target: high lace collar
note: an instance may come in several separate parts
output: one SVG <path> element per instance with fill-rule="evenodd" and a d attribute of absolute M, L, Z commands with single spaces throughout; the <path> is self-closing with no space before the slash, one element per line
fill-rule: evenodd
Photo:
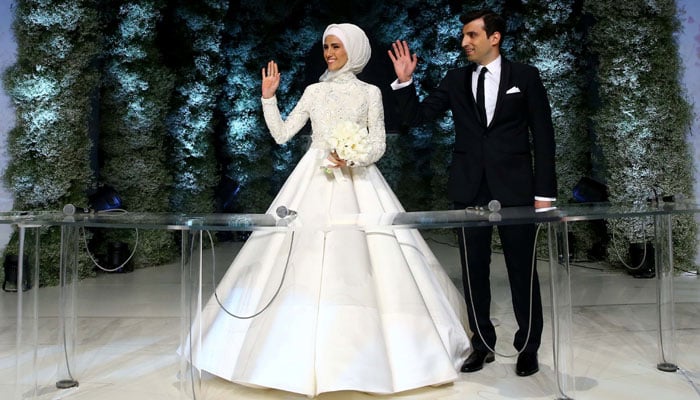
<path fill-rule="evenodd" d="M 332 71 L 326 70 L 322 76 L 320 77 L 319 81 L 324 82 L 335 82 L 337 83 L 342 82 L 346 82 L 357 79 L 356 75 L 348 69 L 343 68 L 338 71 Z"/>

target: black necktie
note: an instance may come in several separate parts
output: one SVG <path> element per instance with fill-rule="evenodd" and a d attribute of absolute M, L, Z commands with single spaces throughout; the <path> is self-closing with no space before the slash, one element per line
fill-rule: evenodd
<path fill-rule="evenodd" d="M 486 67 L 482 67 L 482 68 L 478 77 L 477 86 L 476 99 L 477 109 L 479 113 L 479 116 L 484 125 L 488 125 L 485 107 L 484 83 L 485 77 L 486 72 L 488 71 Z"/>

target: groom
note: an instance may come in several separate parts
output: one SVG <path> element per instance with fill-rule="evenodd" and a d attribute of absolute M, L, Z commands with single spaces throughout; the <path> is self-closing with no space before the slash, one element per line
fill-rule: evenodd
<path fill-rule="evenodd" d="M 415 125 L 440 117 L 448 110 L 452 110 L 455 132 L 455 139 L 448 183 L 448 195 L 456 210 L 472 206 L 485 206 L 495 198 L 504 206 L 533 206 L 537 208 L 550 208 L 556 196 L 555 147 L 550 105 L 538 71 L 535 67 L 510 61 L 501 56 L 500 47 L 505 30 L 505 22 L 498 14 L 485 10 L 462 16 L 462 46 L 471 65 L 448 71 L 436 89 L 420 102 L 411 78 L 417 63 L 416 54 L 411 55 L 406 41 L 396 41 L 389 52 L 398 79 L 392 85 L 404 123 Z M 520 376 L 530 376 L 539 370 L 537 355 L 543 326 L 539 279 L 533 265 L 535 225 L 498 225 L 511 290 L 514 312 L 518 325 L 513 344 L 519 353 L 515 371 Z M 490 316 L 491 295 L 489 277 L 492 228 L 488 227 L 458 229 L 464 288 L 472 337 L 473 351 L 461 368 L 462 372 L 474 372 L 493 361 L 496 335 Z"/>

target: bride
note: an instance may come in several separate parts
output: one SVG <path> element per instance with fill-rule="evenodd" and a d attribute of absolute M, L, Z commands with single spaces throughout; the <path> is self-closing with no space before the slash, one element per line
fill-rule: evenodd
<path fill-rule="evenodd" d="M 370 45 L 365 33 L 353 24 L 331 24 L 323 34 L 323 53 L 328 67 L 318 83 L 309 86 L 286 119 L 281 118 L 275 94 L 281 80 L 277 64 L 272 60 L 262 71 L 262 105 L 266 123 L 277 144 L 291 139 L 310 119 L 312 127 L 312 143 L 272 203 L 268 214 L 283 206 L 296 211 L 295 220 L 302 228 L 288 231 L 253 232 L 216 288 L 218 299 L 211 297 L 192 328 L 192 360 L 196 367 L 230 381 L 249 386 L 271 388 L 313 396 L 325 392 L 348 390 L 384 394 L 455 381 L 470 346 L 466 331 L 466 311 L 463 299 L 417 230 L 335 230 L 313 229 L 335 215 L 398 213 L 404 210 L 375 164 L 385 151 L 385 129 L 380 89 L 356 78 L 370 59 Z"/>

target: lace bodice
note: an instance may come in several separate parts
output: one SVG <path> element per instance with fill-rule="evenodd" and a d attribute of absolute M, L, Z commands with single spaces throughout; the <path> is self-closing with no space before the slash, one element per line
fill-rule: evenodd
<path fill-rule="evenodd" d="M 385 150 L 385 137 L 384 114 L 380 90 L 374 86 L 359 80 L 352 73 L 329 81 L 316 83 L 308 86 L 297 104 L 284 121 L 282 118 L 274 95 L 271 99 L 262 99 L 264 117 L 269 130 L 276 142 L 280 144 L 284 143 L 297 134 L 310 118 L 312 129 L 312 143 L 310 147 L 325 150 L 331 150 L 326 140 L 339 121 L 350 121 L 367 128 L 371 145 L 371 150 L 363 160 L 347 160 L 355 162 L 355 166 L 365 166 L 373 163 L 380 159 Z"/>

